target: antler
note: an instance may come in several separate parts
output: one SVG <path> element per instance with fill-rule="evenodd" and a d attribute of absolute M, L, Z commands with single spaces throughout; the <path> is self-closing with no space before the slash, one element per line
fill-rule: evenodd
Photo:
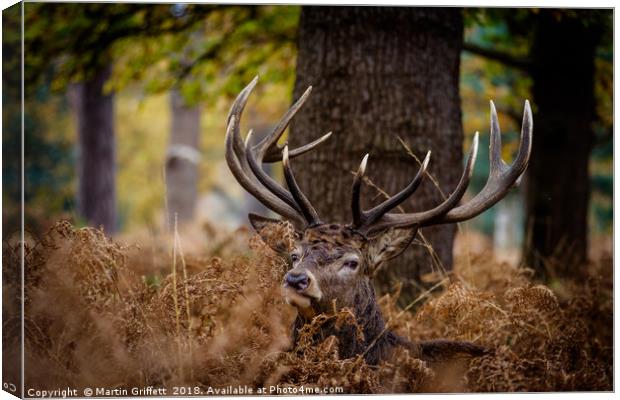
<path fill-rule="evenodd" d="M 353 222 L 352 227 L 366 234 L 371 234 L 391 228 L 421 227 L 440 224 L 458 222 L 473 218 L 494 205 L 506 195 L 511 187 L 519 183 L 519 178 L 526 168 L 528 163 L 531 151 L 533 125 L 531 108 L 527 99 L 525 104 L 519 148 L 518 153 L 513 163 L 509 167 L 501 158 L 501 140 L 499 124 L 495 107 L 490 101 L 491 115 L 490 146 L 490 174 L 484 187 L 475 197 L 465 204 L 457 207 L 467 188 L 472 174 L 478 147 L 478 133 L 475 134 L 464 171 L 457 186 L 451 195 L 441 204 L 430 210 L 416 213 L 398 214 L 388 212 L 409 197 L 417 188 L 426 170 L 430 155 L 430 151 L 426 156 L 418 173 L 405 189 L 376 207 L 368 211 L 362 211 L 359 205 L 360 187 L 365 171 L 368 155 L 363 158 L 354 180 L 352 191 L 352 202 Z"/>
<path fill-rule="evenodd" d="M 311 150 L 329 138 L 331 132 L 316 140 L 306 145 L 289 151 L 287 146 L 279 147 L 277 143 L 293 117 L 307 99 L 311 91 L 311 87 L 295 102 L 269 134 L 257 145 L 252 144 L 253 133 L 250 129 L 245 141 L 241 140 L 239 122 L 250 94 L 256 85 L 259 77 L 255 77 L 240 93 L 235 100 L 229 112 L 227 120 L 228 124 L 226 136 L 226 160 L 230 170 L 242 187 L 268 208 L 298 224 L 307 224 L 312 225 L 320 223 L 318 215 L 310 203 L 296 184 L 290 165 L 289 158 L 293 158 Z M 290 192 L 281 186 L 261 169 L 262 162 L 274 162 L 281 159 L 284 166 L 286 179 Z"/>
<path fill-rule="evenodd" d="M 368 154 L 365 155 L 355 176 L 352 191 L 352 203 L 353 225 L 361 230 L 370 226 L 386 214 L 387 212 L 396 207 L 414 193 L 417 189 L 422 180 L 430 159 L 431 152 L 428 151 L 419 171 L 407 187 L 400 192 L 370 210 L 366 211 L 361 210 L 360 201 L 361 185 L 366 168 L 368 158 Z"/>

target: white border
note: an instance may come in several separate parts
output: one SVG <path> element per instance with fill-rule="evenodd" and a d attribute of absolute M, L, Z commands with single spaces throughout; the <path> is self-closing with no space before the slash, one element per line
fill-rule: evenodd
<path fill-rule="evenodd" d="M 322 0 L 289 2 L 291 1 L 274 0 L 266 2 L 256 1 L 198 1 L 186 0 L 185 3 L 206 3 L 267 4 L 301 4 L 324 5 L 370 5 L 427 6 L 493 7 L 546 7 L 569 8 L 615 8 L 615 2 L 602 0 L 591 0 L 587 2 L 574 0 L 560 2 L 556 1 L 536 1 L 518 2 L 508 0 L 478 1 L 474 3 L 463 0 L 441 1 L 420 1 L 402 0 L 363 2 L 347 0 L 332 1 Z M 492 399 L 504 397 L 517 398 L 536 398 L 540 396 L 551 399 L 582 399 L 587 396 L 590 400 L 613 398 L 614 393 L 584 393 L 562 392 L 560 393 L 541 394 L 535 393 L 496 394 L 458 394 L 458 399 L 477 399 L 482 396 L 486 399 Z M 618 300 L 615 295 L 615 289 L 618 285 L 618 274 L 615 274 L 616 259 L 614 258 L 614 367 L 619 354 L 618 350 L 615 345 L 617 336 L 615 313 Z M 427 395 L 421 394 L 413 395 L 388 395 L 392 399 L 409 398 L 413 396 L 422 399 L 442 399 L 453 398 L 456 394 Z M 615 142 L 617 127 L 614 125 L 614 177 L 620 173 L 620 167 L 616 161 L 620 153 Z M 614 12 L 614 79 L 616 75 L 615 55 L 618 49 L 618 35 L 615 26 L 615 10 Z M 17 3 L 15 0 L 0 0 L 0 4 L 3 10 Z M 620 222 L 614 217 L 614 255 L 616 248 L 616 233 L 620 228 Z M 614 116 L 619 115 L 619 106 L 615 101 L 616 81 L 614 81 Z M 5 392 L 0 390 L 0 400 L 16 398 Z M 618 189 L 614 178 L 614 208 L 617 204 Z M 297 399 L 301 396 L 289 397 L 283 397 L 265 396 L 264 398 L 280 399 L 285 398 Z M 22 114 L 22 180 L 23 176 L 23 112 Z M 118 1 L 92 0 L 66 2 L 116 2 Z M 175 3 L 172 1 L 152 0 L 145 3 Z M 347 398 L 362 398 L 367 397 L 360 395 L 347 395 Z M 614 370 L 614 388 L 616 387 L 617 381 L 616 367 Z M 257 395 L 253 397 L 234 397 L 242 399 L 256 399 Z M 23 189 L 22 191 L 22 225 L 23 223 Z M 23 59 L 22 61 L 22 87 L 23 85 Z M 23 89 L 22 91 L 22 108 L 23 106 Z M 144 1 L 127 1 L 131 2 L 146 2 Z M 0 364 L 0 374 L 3 368 Z M 343 397 L 341 396 L 326 396 L 328 397 Z M 22 36 L 22 50 L 23 48 L 23 34 Z M 0 41 L 3 36 L 0 32 Z M 0 296 L 0 307 L 2 301 Z"/>

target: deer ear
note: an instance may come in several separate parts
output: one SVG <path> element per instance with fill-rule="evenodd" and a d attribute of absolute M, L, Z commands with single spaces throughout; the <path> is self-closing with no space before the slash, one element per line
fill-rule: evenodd
<path fill-rule="evenodd" d="M 408 247 L 413 240 L 417 232 L 416 228 L 410 228 L 402 229 L 392 228 L 370 239 L 368 255 L 369 255 L 370 263 L 373 269 L 378 268 L 382 263 L 398 256 Z"/>
<path fill-rule="evenodd" d="M 263 241 L 266 244 L 276 252 L 282 255 L 287 255 L 291 250 L 292 239 L 296 239 L 299 235 L 295 230 L 291 224 L 286 221 L 264 217 L 250 212 L 248 216 L 252 226 Z"/>

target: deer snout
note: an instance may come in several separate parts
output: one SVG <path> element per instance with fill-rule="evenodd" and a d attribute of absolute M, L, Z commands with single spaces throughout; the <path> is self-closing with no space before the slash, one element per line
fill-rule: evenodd
<path fill-rule="evenodd" d="M 295 290 L 302 291 L 308 288 L 310 282 L 310 278 L 307 273 L 303 271 L 301 272 L 294 272 L 290 271 L 292 272 L 287 273 L 285 277 L 285 281 L 287 285 L 295 289 Z"/>
<path fill-rule="evenodd" d="M 323 296 L 317 280 L 311 272 L 304 268 L 296 268 L 287 272 L 284 278 L 283 287 L 283 295 L 287 303 L 296 307 L 309 318 L 312 314 L 311 309 L 311 305 L 312 300 L 320 300 Z"/>

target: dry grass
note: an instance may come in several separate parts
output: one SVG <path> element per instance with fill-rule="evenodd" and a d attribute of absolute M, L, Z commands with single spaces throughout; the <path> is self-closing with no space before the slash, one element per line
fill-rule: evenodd
<path fill-rule="evenodd" d="M 444 290 L 424 298 L 415 312 L 404 312 L 395 306 L 397 293 L 379 299 L 390 327 L 412 339 L 449 338 L 471 340 L 496 350 L 494 354 L 473 360 L 456 360 L 447 365 L 430 365 L 403 352 L 378 367 L 370 367 L 360 358 L 340 359 L 336 339 L 331 336 L 318 345 L 311 345 L 310 338 L 322 323 L 351 321 L 352 315 L 346 309 L 318 317 L 303 331 L 299 345 L 293 349 L 288 336 L 296 312 L 283 303 L 278 287 L 286 265 L 256 237 L 243 229 L 235 233 L 226 250 L 217 246 L 217 256 L 189 256 L 178 236 L 143 248 L 114 243 L 92 228 L 76 229 L 66 222 L 59 222 L 40 240 L 28 244 L 26 254 L 26 388 L 48 389 L 66 385 L 75 388 L 91 387 L 128 388 L 139 386 L 171 387 L 183 385 L 202 388 L 244 385 L 253 386 L 341 386 L 346 393 L 608 390 L 612 390 L 612 286 L 610 257 L 588 267 L 589 275 L 577 281 L 557 281 L 551 288 L 532 282 L 529 272 L 496 261 L 487 253 L 458 256 L 451 279 L 443 279 Z M 5 338 L 18 338 L 19 310 L 10 308 L 19 294 L 19 253 L 13 244 L 3 243 L 4 316 Z M 5 353 L 16 345 L 5 339 Z"/>

